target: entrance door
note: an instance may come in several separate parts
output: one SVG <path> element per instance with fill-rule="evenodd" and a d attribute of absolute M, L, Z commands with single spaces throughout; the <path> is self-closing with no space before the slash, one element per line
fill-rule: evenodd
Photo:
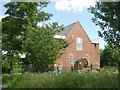
<path fill-rule="evenodd" d="M 88 65 L 88 61 L 84 58 L 80 58 L 82 59 L 79 59 L 76 61 L 74 66 L 75 70 L 83 70 L 84 67 L 85 69 Z"/>

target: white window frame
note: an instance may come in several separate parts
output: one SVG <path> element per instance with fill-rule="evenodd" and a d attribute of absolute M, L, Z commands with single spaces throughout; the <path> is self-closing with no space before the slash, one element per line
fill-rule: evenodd
<path fill-rule="evenodd" d="M 59 72 L 62 72 L 62 64 L 58 64 L 58 66 Z"/>
<path fill-rule="evenodd" d="M 82 51 L 83 49 L 83 43 L 81 42 L 83 42 L 82 38 L 78 37 L 76 39 L 76 50 Z"/>
<path fill-rule="evenodd" d="M 74 57 L 73 53 L 70 53 L 69 58 L 69 59 L 71 66 L 74 62 Z"/>

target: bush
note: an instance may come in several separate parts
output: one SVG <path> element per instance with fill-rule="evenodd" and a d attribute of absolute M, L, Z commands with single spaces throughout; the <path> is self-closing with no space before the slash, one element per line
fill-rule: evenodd
<path fill-rule="evenodd" d="M 74 72 L 75 73 L 70 72 L 66 73 L 61 73 L 57 75 L 54 73 L 30 73 L 18 74 L 14 75 L 16 74 L 8 75 L 3 75 L 3 82 L 8 85 L 9 88 L 117 88 L 118 86 L 118 73 L 116 68 L 105 67 L 105 68 L 102 72 L 98 73 L 92 72 L 84 72 L 80 73 Z"/>
<path fill-rule="evenodd" d="M 10 74 L 12 75 L 8 74 L 4 74 L 3 76 L 2 74 L 2 83 L 5 85 L 7 85 L 7 87 L 11 87 L 18 82 L 19 82 L 23 79 L 25 78 L 21 77 L 24 75 L 20 74 Z"/>

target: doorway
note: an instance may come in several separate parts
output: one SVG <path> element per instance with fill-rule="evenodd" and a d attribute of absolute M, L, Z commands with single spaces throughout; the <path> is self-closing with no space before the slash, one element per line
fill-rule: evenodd
<path fill-rule="evenodd" d="M 86 58 L 80 58 L 82 59 L 78 59 L 75 63 L 74 68 L 76 70 L 83 70 L 83 68 L 87 68 L 88 66 L 88 60 L 87 62 Z"/>

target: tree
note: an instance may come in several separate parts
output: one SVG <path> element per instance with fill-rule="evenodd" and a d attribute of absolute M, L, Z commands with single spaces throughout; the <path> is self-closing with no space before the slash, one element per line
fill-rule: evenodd
<path fill-rule="evenodd" d="M 27 38 L 24 42 L 23 47 L 25 51 L 24 52 L 28 51 L 27 52 L 26 54 L 27 56 L 27 60 L 29 60 L 25 63 L 30 64 L 28 63 L 32 64 L 33 68 L 34 73 L 35 72 L 39 72 L 38 71 L 44 72 L 48 70 L 48 65 L 53 64 L 54 64 L 55 60 L 63 53 L 60 52 L 62 48 L 64 48 L 68 45 L 66 41 L 62 39 L 60 40 L 54 38 L 55 33 L 58 32 L 63 29 L 61 25 L 60 27 L 57 23 L 54 23 L 52 24 L 36 28 L 38 29 L 36 31 L 36 29 L 29 26 L 27 29 L 27 33 L 26 38 Z M 30 30 L 31 29 L 33 30 Z"/>
<path fill-rule="evenodd" d="M 22 61 L 22 63 L 28 65 L 28 61 L 34 64 L 33 60 L 37 63 L 39 63 L 39 61 L 35 56 L 39 54 L 44 53 L 44 52 L 46 49 L 41 48 L 41 44 L 38 46 L 36 46 L 38 41 L 40 41 L 38 44 L 41 42 L 45 42 L 44 39 L 48 41 L 47 39 L 49 39 L 47 36 L 49 36 L 48 34 L 52 35 L 49 30 L 49 29 L 53 28 L 53 30 L 61 29 L 56 27 L 55 26 L 54 24 L 53 27 L 51 27 L 47 28 L 48 26 L 46 28 L 46 29 L 42 27 L 41 29 L 37 27 L 37 23 L 49 20 L 52 15 L 52 14 L 47 13 L 41 10 L 45 7 L 46 7 L 49 2 L 45 1 L 46 2 L 11 2 L 4 5 L 7 9 L 6 13 L 5 14 L 9 15 L 8 16 L 2 19 L 2 24 L 3 36 L 2 40 L 3 44 L 3 51 L 6 52 L 7 50 L 7 53 L 3 55 L 3 62 L 7 62 L 8 63 L 8 67 L 10 67 L 10 71 L 13 70 L 13 64 L 14 60 L 19 62 L 21 59 L 20 57 L 18 57 L 21 52 L 21 54 L 26 53 L 27 56 L 23 62 L 23 58 Z M 28 56 L 27 54 L 31 54 L 30 53 L 30 50 L 33 50 L 30 57 Z M 32 42 L 27 42 L 28 38 L 29 39 L 35 44 L 32 44 Z M 44 33 L 47 29 L 49 32 L 49 33 Z M 36 51 L 37 49 L 38 48 L 40 49 L 40 53 L 39 51 Z M 44 54 L 43 56 L 42 54 L 41 58 L 43 57 L 45 58 Z M 31 48 L 35 48 L 36 50 L 34 50 Z M 24 47 L 29 46 L 26 48 Z M 59 46 L 58 43 L 57 45 Z M 56 55 L 58 54 L 53 54 Z M 51 39 L 53 38 L 49 38 Z M 38 36 L 35 36 L 36 35 Z M 37 39 L 34 39 L 35 38 Z M 30 44 L 32 45 L 29 45 Z M 54 47 L 54 44 L 53 45 Z M 50 45 L 49 46 L 50 48 Z M 27 49 L 28 48 L 30 49 Z"/>
<path fill-rule="evenodd" d="M 24 28 L 28 25 L 33 25 L 31 26 L 36 27 L 38 21 L 39 22 L 49 20 L 52 15 L 53 14 L 46 13 L 43 11 L 41 10 L 49 3 L 47 2 L 43 2 L 45 3 L 41 2 L 37 3 L 38 2 L 12 2 L 8 3 L 4 5 L 7 10 L 5 14 L 9 15 L 8 16 L 2 19 L 2 34 L 3 32 L 2 37 L 3 37 L 2 40 L 3 48 L 2 46 L 3 51 L 7 51 L 7 55 L 3 55 L 7 57 L 3 57 L 3 58 L 3 60 L 10 60 L 8 61 L 10 65 L 10 70 L 14 69 L 13 68 L 12 66 L 13 64 L 12 65 L 13 60 L 12 62 L 13 57 L 18 56 L 18 54 L 22 52 L 22 42 L 25 38 L 26 32 L 25 34 L 26 28 Z M 8 58 L 6 59 L 4 59 L 4 58 Z M 39 7 L 39 11 L 38 9 Z"/>
<path fill-rule="evenodd" d="M 2 58 L 2 51 L 1 53 L 2 49 L 2 22 L 0 20 L 0 58 L 1 60 Z M 0 71 L 1 69 L 2 71 L 2 64 L 1 66 L 2 62 L 0 59 Z M 1 72 L 0 73 L 1 75 Z"/>
<path fill-rule="evenodd" d="M 93 19 L 92 20 L 95 24 L 100 26 L 101 30 L 99 32 L 98 30 L 98 34 L 101 38 L 102 36 L 106 42 L 112 47 L 117 48 L 119 49 L 120 45 L 120 24 L 119 26 L 120 20 L 120 2 L 110 2 L 112 3 L 104 2 L 96 2 L 98 3 L 94 6 L 96 7 L 91 7 L 88 9 L 90 13 L 91 13 L 95 16 L 91 18 Z"/>
<path fill-rule="evenodd" d="M 109 45 L 104 47 L 106 48 L 103 50 L 101 48 L 100 53 L 100 58 L 101 64 L 100 62 L 101 66 L 101 67 L 106 66 L 118 66 L 118 62 L 120 61 L 120 56 L 119 58 L 120 54 L 120 52 L 119 54 L 120 50 L 119 52 L 118 49 L 114 48 L 111 48 Z"/>
<path fill-rule="evenodd" d="M 47 2 L 44 3 L 40 2 L 41 3 L 33 2 L 9 2 L 11 3 L 7 3 L 5 6 L 7 9 L 6 13 L 4 13 L 10 15 L 2 19 L 2 26 L 3 26 L 2 28 L 3 32 L 2 30 L 3 36 L 3 50 L 8 51 L 15 51 L 15 50 L 19 51 L 23 48 L 21 47 L 22 43 L 22 40 L 26 38 L 25 37 L 26 33 L 25 34 L 26 28 L 24 28 L 28 25 L 33 25 L 31 26 L 36 27 L 37 23 L 43 21 L 49 20 L 52 15 L 53 14 L 45 13 L 46 12 L 42 11 L 41 12 L 42 8 L 47 7 L 45 6 L 49 3 Z M 40 10 L 37 9 L 40 8 Z"/>
<path fill-rule="evenodd" d="M 1 51 L 2 43 L 2 22 L 0 20 L 0 49 Z"/>
<path fill-rule="evenodd" d="M 1 51 L 2 43 L 2 22 L 0 20 L 0 49 Z"/>

